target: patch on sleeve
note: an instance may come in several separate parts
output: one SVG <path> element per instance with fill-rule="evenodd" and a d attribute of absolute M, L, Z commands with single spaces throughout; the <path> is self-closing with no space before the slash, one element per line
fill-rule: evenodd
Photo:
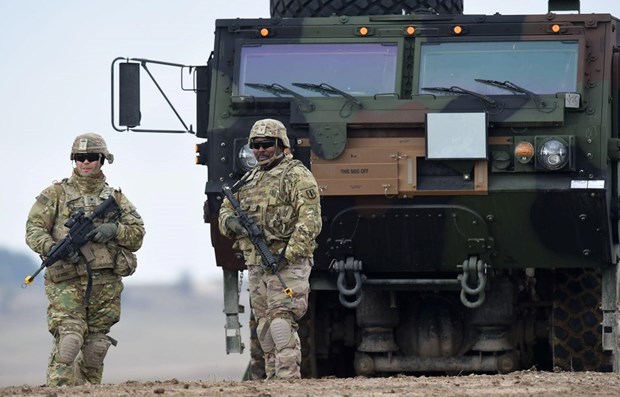
<path fill-rule="evenodd" d="M 310 187 L 303 190 L 302 191 L 303 196 L 308 198 L 309 200 L 313 201 L 317 199 L 318 197 L 317 192 L 314 187 Z"/>
<path fill-rule="evenodd" d="M 48 207 L 51 201 L 48 197 L 42 194 L 40 194 L 36 197 L 36 201 Z"/>

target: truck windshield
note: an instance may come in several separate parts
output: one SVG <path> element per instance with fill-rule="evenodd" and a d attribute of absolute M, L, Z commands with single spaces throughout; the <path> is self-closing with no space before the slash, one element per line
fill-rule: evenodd
<path fill-rule="evenodd" d="M 536 94 L 554 94 L 558 92 L 572 92 L 577 91 L 578 41 L 513 41 L 511 42 L 489 42 L 423 43 L 420 48 L 420 59 L 418 93 L 425 93 L 421 88 L 440 86 L 457 86 L 486 95 L 508 95 L 507 91 L 494 86 L 480 83 L 475 79 L 489 79 L 501 81 L 510 81 Z"/>
<path fill-rule="evenodd" d="M 345 92 L 354 96 L 371 96 L 377 94 L 388 94 L 396 92 L 397 58 L 397 43 L 352 43 L 300 44 L 283 44 L 245 45 L 241 47 L 238 75 L 236 81 L 239 95 L 261 97 L 274 96 L 268 93 L 246 85 L 260 83 L 271 84 L 275 82 L 291 90 L 300 91 L 291 83 L 298 82 L 322 82 L 336 87 Z M 320 96 L 325 95 L 315 91 L 304 91 L 304 96 Z"/>

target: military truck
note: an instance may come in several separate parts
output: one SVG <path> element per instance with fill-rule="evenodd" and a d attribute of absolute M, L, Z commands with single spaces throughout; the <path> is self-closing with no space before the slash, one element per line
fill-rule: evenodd
<path fill-rule="evenodd" d="M 202 140 L 196 147 L 197 163 L 208 167 L 204 216 L 211 229 L 211 242 L 224 279 L 224 304 L 227 352 L 243 352 L 240 330 L 239 274 L 244 270 L 241 254 L 232 250 L 232 241 L 220 235 L 216 222 L 224 184 L 231 185 L 256 164 L 246 138 L 251 127 L 258 119 L 275 118 L 286 124 L 294 155 L 312 171 L 320 187 L 323 222 L 311 278 L 310 308 L 301 325 L 304 377 L 368 375 L 402 373 L 503 373 L 526 368 L 574 370 L 618 371 L 618 287 L 619 205 L 620 21 L 608 14 L 579 14 L 579 1 L 550 1 L 547 15 L 464 15 L 462 0 L 427 1 L 421 0 L 390 1 L 271 0 L 271 19 L 217 19 L 212 51 L 205 66 L 187 66 L 138 58 L 118 58 L 112 63 L 118 106 L 113 106 L 113 125 L 118 131 L 140 130 L 140 71 L 153 63 L 188 69 L 193 77 L 190 90 L 196 94 L 196 130 L 182 126 Z"/>

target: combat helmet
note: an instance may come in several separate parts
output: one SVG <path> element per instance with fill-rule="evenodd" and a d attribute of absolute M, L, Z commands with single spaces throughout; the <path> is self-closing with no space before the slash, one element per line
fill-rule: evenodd
<path fill-rule="evenodd" d="M 70 159 L 74 161 L 74 155 L 80 153 L 99 153 L 103 154 L 109 163 L 113 163 L 114 159 L 114 155 L 108 151 L 106 143 L 102 136 L 94 133 L 86 133 L 80 135 L 76 137 L 73 143 L 71 151 Z"/>
<path fill-rule="evenodd" d="M 281 140 L 285 148 L 290 148 L 290 143 L 287 134 L 286 128 L 283 123 L 277 120 L 273 119 L 263 119 L 255 122 L 250 132 L 248 143 L 251 143 L 254 138 L 261 137 L 268 137 L 277 138 Z"/>

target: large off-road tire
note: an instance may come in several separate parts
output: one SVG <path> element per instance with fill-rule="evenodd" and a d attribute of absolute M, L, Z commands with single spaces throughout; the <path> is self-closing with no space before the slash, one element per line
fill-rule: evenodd
<path fill-rule="evenodd" d="M 602 321 L 601 300 L 602 293 L 601 274 L 600 269 L 560 269 L 555 272 L 553 299 L 552 324 L 552 341 L 553 363 L 554 368 L 569 371 L 594 371 L 607 372 L 612 370 L 612 352 L 602 350 L 602 332 L 601 325 Z"/>
<path fill-rule="evenodd" d="M 387 15 L 418 12 L 444 14 L 463 14 L 463 0 L 270 0 L 270 7 L 271 17 L 323 17 L 335 15 L 359 16 L 364 15 Z"/>

